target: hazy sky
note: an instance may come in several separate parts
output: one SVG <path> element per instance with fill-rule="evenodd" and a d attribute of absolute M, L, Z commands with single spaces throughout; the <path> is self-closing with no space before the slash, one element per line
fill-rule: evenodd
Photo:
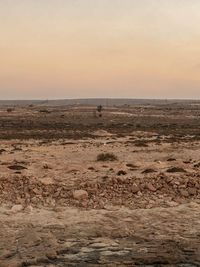
<path fill-rule="evenodd" d="M 200 0 L 194 0 L 0 0 L 0 99 L 60 98 L 95 97 L 171 98 L 200 98 Z"/>

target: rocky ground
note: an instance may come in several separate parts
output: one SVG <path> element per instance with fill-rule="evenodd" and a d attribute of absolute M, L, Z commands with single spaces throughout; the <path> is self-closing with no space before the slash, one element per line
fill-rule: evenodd
<path fill-rule="evenodd" d="M 199 115 L 198 110 L 190 109 L 190 129 L 188 125 L 188 106 L 182 115 L 175 109 L 162 121 L 163 114 L 168 114 L 167 110 L 153 107 L 148 109 L 143 107 L 144 113 L 140 120 L 140 130 L 134 119 L 139 109 L 128 111 L 132 115 L 127 115 L 127 110 L 108 110 L 102 118 L 94 118 L 94 112 L 82 110 L 69 115 L 67 110 L 52 111 L 44 116 L 40 109 L 23 108 L 7 113 L 4 108 L 0 113 L 0 131 L 1 135 L 0 152 L 0 266 L 33 266 L 147 266 L 200 266 L 200 168 Z M 63 125 L 63 115 L 69 123 L 71 117 L 70 127 Z M 28 122 L 31 111 L 33 115 L 33 127 Z M 74 119 L 78 117 L 85 118 L 79 125 Z M 152 119 L 145 129 L 146 116 Z M 184 121 L 186 126 L 182 127 Z"/>

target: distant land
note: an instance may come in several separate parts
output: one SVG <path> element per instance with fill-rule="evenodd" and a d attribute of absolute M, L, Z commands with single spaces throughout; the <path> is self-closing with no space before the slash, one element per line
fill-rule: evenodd
<path fill-rule="evenodd" d="M 26 106 L 30 105 L 39 106 L 82 106 L 80 105 L 87 106 L 94 106 L 98 105 L 107 106 L 120 106 L 127 105 L 131 106 L 136 105 L 152 105 L 183 104 L 181 103 L 188 104 L 200 104 L 200 100 L 174 99 L 132 99 L 126 98 L 128 99 L 122 98 L 90 98 L 88 99 L 69 99 L 47 100 L 0 100 L 0 106 Z"/>

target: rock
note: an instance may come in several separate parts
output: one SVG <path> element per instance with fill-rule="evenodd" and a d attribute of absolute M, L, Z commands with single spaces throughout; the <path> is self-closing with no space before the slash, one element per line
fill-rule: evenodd
<path fill-rule="evenodd" d="M 196 188 L 189 188 L 188 191 L 189 195 L 196 195 L 197 191 Z"/>
<path fill-rule="evenodd" d="M 167 176 L 166 179 L 166 183 L 168 183 L 172 182 L 173 178 L 174 177 L 171 177 Z"/>
<path fill-rule="evenodd" d="M 56 251 L 51 251 L 47 252 L 46 256 L 49 260 L 53 260 L 57 259 L 57 255 Z"/>
<path fill-rule="evenodd" d="M 41 190 L 36 187 L 35 188 L 34 187 L 32 191 L 34 192 L 34 194 L 39 195 L 41 194 Z"/>
<path fill-rule="evenodd" d="M 180 195 L 183 197 L 188 197 L 189 195 L 188 191 L 186 190 L 182 190 L 184 189 L 180 190 Z"/>
<path fill-rule="evenodd" d="M 150 191 L 155 192 L 157 190 L 151 183 L 147 183 L 145 186 L 145 188 L 149 190 Z"/>
<path fill-rule="evenodd" d="M 52 167 L 47 163 L 43 163 L 43 168 L 46 169 L 52 169 Z"/>
<path fill-rule="evenodd" d="M 194 164 L 195 169 L 196 168 L 200 168 L 200 162 L 196 164 Z"/>
<path fill-rule="evenodd" d="M 25 210 L 27 213 L 31 213 L 33 211 L 33 207 L 30 205 L 28 205 Z"/>
<path fill-rule="evenodd" d="M 140 190 L 139 186 L 138 185 L 134 183 L 131 188 L 131 192 L 134 194 L 138 193 Z"/>
<path fill-rule="evenodd" d="M 0 154 L 3 154 L 1 153 L 6 152 L 6 150 L 4 149 L 0 149 Z"/>
<path fill-rule="evenodd" d="M 14 205 L 11 209 L 12 212 L 15 213 L 19 212 L 23 210 L 23 206 L 19 204 L 20 205 Z"/>
<path fill-rule="evenodd" d="M 89 168 L 87 169 L 92 171 L 96 169 L 93 167 L 87 167 Z"/>
<path fill-rule="evenodd" d="M 84 190 L 75 190 L 73 193 L 73 198 L 77 200 L 81 200 L 88 199 L 88 192 Z"/>
<path fill-rule="evenodd" d="M 42 184 L 46 185 L 50 185 L 54 184 L 54 180 L 53 179 L 49 177 L 46 177 L 41 180 Z"/>
<path fill-rule="evenodd" d="M 137 196 L 142 196 L 143 195 L 141 191 L 138 191 Z"/>
<path fill-rule="evenodd" d="M 118 171 L 117 175 L 119 176 L 128 174 L 125 172 L 127 171 L 121 170 L 119 171 Z"/>
<path fill-rule="evenodd" d="M 104 204 L 104 209 L 110 211 L 116 211 L 120 209 L 120 207 L 119 206 L 115 206 L 107 204 L 105 206 Z"/>
<path fill-rule="evenodd" d="M 175 207 L 179 205 L 180 204 L 174 201 L 167 201 L 167 203 L 166 204 L 170 207 Z"/>

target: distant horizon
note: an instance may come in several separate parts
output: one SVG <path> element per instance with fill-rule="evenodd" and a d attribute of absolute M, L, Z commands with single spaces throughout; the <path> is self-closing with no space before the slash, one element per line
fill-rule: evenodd
<path fill-rule="evenodd" d="M 105 99 L 112 100 L 156 100 L 165 101 L 170 100 L 168 101 L 178 100 L 199 101 L 200 101 L 200 98 L 147 98 L 125 97 L 81 97 L 79 98 L 52 98 L 46 99 L 48 98 L 44 98 L 22 99 L 24 98 L 20 99 L 0 99 L 0 101 L 55 101 L 72 100 L 107 100 Z"/>

